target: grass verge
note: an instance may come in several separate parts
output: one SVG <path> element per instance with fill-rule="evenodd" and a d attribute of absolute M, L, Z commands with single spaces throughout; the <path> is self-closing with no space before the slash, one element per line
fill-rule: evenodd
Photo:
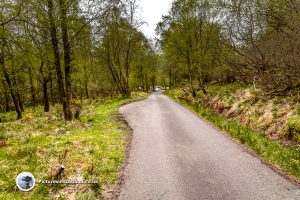
<path fill-rule="evenodd" d="M 79 120 L 75 120 L 71 122 L 65 123 L 62 118 L 62 111 L 59 105 L 52 107 L 50 113 L 44 113 L 42 107 L 38 107 L 34 109 L 30 108 L 26 109 L 22 120 L 14 121 L 15 117 L 14 111 L 1 116 L 5 122 L 0 124 L 0 199 L 92 199 L 103 199 L 109 197 L 117 180 L 120 169 L 125 157 L 125 147 L 129 133 L 127 125 L 121 120 L 117 110 L 120 106 L 133 100 L 144 98 L 146 94 L 135 94 L 130 98 L 116 98 L 112 100 L 100 101 L 94 101 L 88 100 L 83 103 L 83 110 Z M 100 184 L 92 185 L 48 185 L 36 184 L 33 190 L 29 192 L 20 192 L 15 183 L 15 179 L 18 174 L 25 171 L 31 172 L 35 177 L 36 180 L 52 180 L 57 170 L 62 162 L 65 168 L 61 180 L 68 180 L 73 179 L 96 180 Z M 63 158 L 66 153 L 65 160 Z"/>
<path fill-rule="evenodd" d="M 274 141 L 265 136 L 264 133 L 255 132 L 248 127 L 242 126 L 238 122 L 234 120 L 230 120 L 215 114 L 211 111 L 205 108 L 198 104 L 191 102 L 186 101 L 184 98 L 184 94 L 177 89 L 171 89 L 173 90 L 168 90 L 165 94 L 169 96 L 186 107 L 193 111 L 199 116 L 200 116 L 213 124 L 247 147 L 263 158 L 271 163 L 281 170 L 287 173 L 293 177 L 299 184 L 300 178 L 300 149 L 295 149 L 285 146 Z"/>

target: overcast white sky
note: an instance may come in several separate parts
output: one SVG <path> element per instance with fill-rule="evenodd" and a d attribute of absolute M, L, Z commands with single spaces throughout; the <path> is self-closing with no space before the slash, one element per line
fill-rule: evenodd
<path fill-rule="evenodd" d="M 171 8 L 171 4 L 173 0 L 140 0 L 141 13 L 140 16 L 143 21 L 148 22 L 140 28 L 145 34 L 147 36 L 150 38 L 154 38 L 155 36 L 155 32 L 156 24 L 161 21 L 163 15 L 167 14 L 170 8 Z"/>

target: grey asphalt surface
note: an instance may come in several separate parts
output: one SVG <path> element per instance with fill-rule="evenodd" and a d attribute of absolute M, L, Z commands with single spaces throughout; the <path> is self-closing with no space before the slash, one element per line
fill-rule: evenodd
<path fill-rule="evenodd" d="M 147 100 L 126 105 L 120 108 L 120 111 L 133 129 L 133 137 L 132 146 L 127 166 L 125 170 L 125 182 L 121 189 L 119 200 L 197 200 L 208 200 L 212 199 L 229 200 L 241 199 L 246 200 L 285 200 L 300 199 L 300 189 L 284 178 L 276 173 L 257 158 L 251 155 L 241 147 L 214 127 L 196 116 L 190 111 L 162 94 L 153 94 Z"/>

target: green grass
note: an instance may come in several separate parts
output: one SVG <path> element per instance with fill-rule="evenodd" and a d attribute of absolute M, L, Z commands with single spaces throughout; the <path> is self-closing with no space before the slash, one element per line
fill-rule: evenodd
<path fill-rule="evenodd" d="M 212 94 L 217 94 L 230 100 L 230 99 L 232 96 L 232 94 L 241 89 L 242 89 L 240 84 L 236 83 L 233 83 L 229 84 L 225 85 L 227 86 L 221 87 L 218 85 L 213 85 L 207 88 L 207 92 L 208 92 Z M 244 86 L 245 88 L 248 86 Z"/>
<path fill-rule="evenodd" d="M 286 120 L 286 123 L 289 128 L 292 132 L 294 136 L 300 144 L 300 115 L 296 115 L 296 116 L 291 117 Z"/>
<path fill-rule="evenodd" d="M 174 89 L 166 92 L 166 94 L 175 100 L 179 102 L 206 120 L 212 122 L 216 126 L 227 133 L 241 143 L 246 146 L 259 155 L 265 159 L 279 167 L 284 171 L 295 177 L 296 179 L 300 180 L 300 149 L 293 149 L 280 144 L 270 139 L 263 134 L 265 133 L 259 133 L 255 132 L 248 127 L 241 126 L 237 121 L 233 120 L 229 120 L 223 117 L 219 116 L 215 114 L 209 110 L 202 107 L 201 105 L 197 104 L 190 103 L 179 97 L 183 97 L 179 89 Z M 296 120 L 297 119 L 292 119 L 291 124 Z"/>
<path fill-rule="evenodd" d="M 50 108 L 52 113 L 44 114 L 42 107 L 26 109 L 22 120 L 15 121 L 15 112 L 10 112 L 5 114 L 1 114 L 5 122 L 0 124 L 0 154 L 0 199 L 69 199 L 72 194 L 78 199 L 98 199 L 103 197 L 103 190 L 112 186 L 117 180 L 119 171 L 125 157 L 125 146 L 129 133 L 126 125 L 123 121 L 119 119 L 118 108 L 123 104 L 135 99 L 138 95 L 143 97 L 147 96 L 143 94 L 134 94 L 133 98 L 116 98 L 112 100 L 108 100 L 104 103 L 90 100 L 84 102 L 83 110 L 79 120 L 75 120 L 66 124 L 62 118 L 62 114 L 60 104 Z M 36 180 L 49 180 L 55 172 L 55 168 L 59 166 L 60 159 L 64 154 L 67 150 L 67 155 L 64 162 L 65 170 L 63 180 L 74 179 L 81 175 L 86 180 L 97 180 L 100 185 L 45 185 L 37 184 L 31 192 L 24 193 L 19 191 L 15 183 L 15 179 L 18 174 L 25 171 L 31 172 L 35 177 Z"/>

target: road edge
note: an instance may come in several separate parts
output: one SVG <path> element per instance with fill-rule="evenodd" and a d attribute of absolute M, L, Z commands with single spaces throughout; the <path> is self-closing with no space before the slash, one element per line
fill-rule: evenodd
<path fill-rule="evenodd" d="M 126 140 L 124 145 L 125 147 L 125 157 L 123 161 L 123 163 L 119 171 L 117 181 L 113 190 L 112 193 L 111 198 L 110 196 L 109 200 L 118 200 L 119 197 L 121 193 L 121 190 L 125 182 L 125 168 L 126 170 L 128 163 L 129 165 L 129 160 L 132 147 L 133 133 L 133 129 L 128 122 L 125 117 L 120 111 L 120 108 L 129 104 L 130 104 L 146 100 L 149 97 L 144 97 L 146 98 L 142 98 L 129 101 L 119 106 L 117 113 L 118 113 L 118 120 L 119 120 L 126 125 L 127 129 L 127 132 L 128 136 Z"/>

